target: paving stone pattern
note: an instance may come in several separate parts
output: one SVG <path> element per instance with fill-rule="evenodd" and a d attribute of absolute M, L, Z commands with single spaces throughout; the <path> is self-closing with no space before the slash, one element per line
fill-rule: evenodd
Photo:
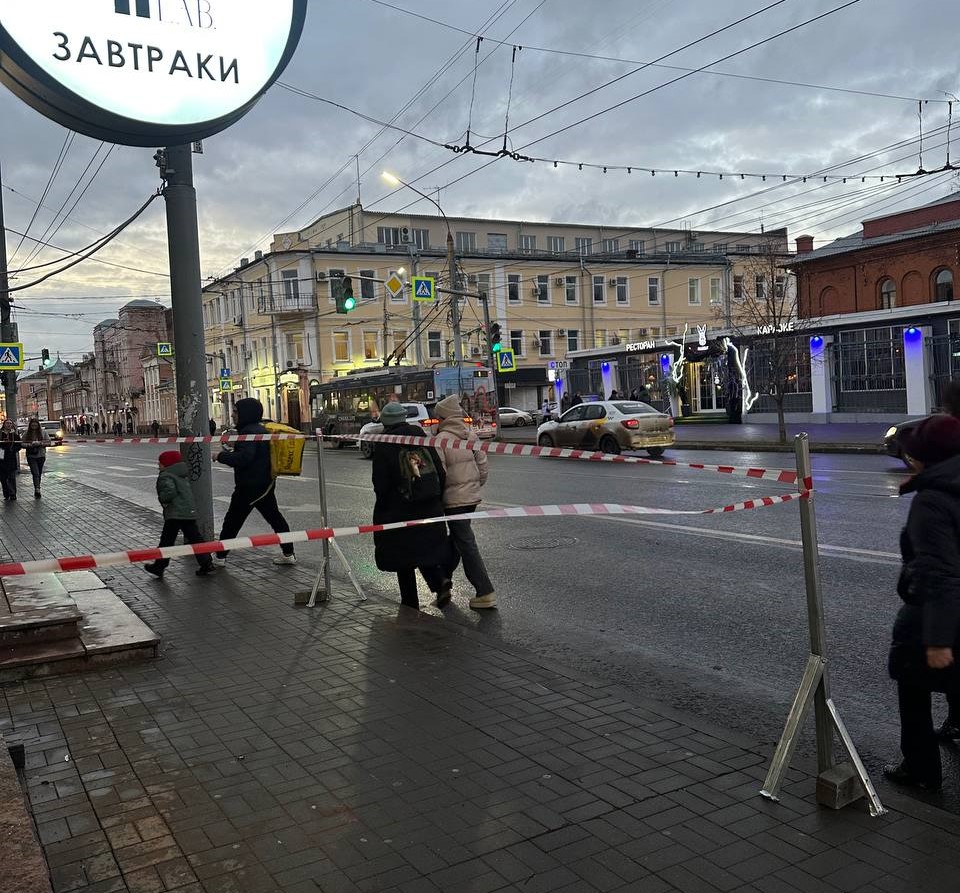
<path fill-rule="evenodd" d="M 274 568 L 263 551 L 231 556 L 229 570 L 197 580 L 191 561 L 174 562 L 161 584 L 135 569 L 101 573 L 113 589 L 165 639 L 162 659 L 84 674 L 8 685 L 0 690 L 0 729 L 10 742 L 26 744 L 29 793 L 55 890 L 91 893 L 349 893 L 460 893 L 592 891 L 794 893 L 956 891 L 960 860 L 956 823 L 943 813 L 926 822 L 898 812 L 873 820 L 859 806 L 836 814 L 814 806 L 812 777 L 793 770 L 779 805 L 757 796 L 767 757 L 738 737 L 492 644 L 483 637 L 378 598 L 362 605 L 342 586 L 336 599 L 312 612 L 292 609 L 292 591 L 310 583 L 313 552 L 299 568 Z M 60 481 L 45 490 L 43 516 L 9 509 L 0 519 L 4 547 L 20 558 L 151 543 L 158 533 L 157 515 L 119 501 L 94 511 L 102 495 L 76 482 Z"/>

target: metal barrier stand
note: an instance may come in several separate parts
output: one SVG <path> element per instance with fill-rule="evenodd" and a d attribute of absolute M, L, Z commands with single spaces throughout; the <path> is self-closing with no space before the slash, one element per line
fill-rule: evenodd
<path fill-rule="evenodd" d="M 817 801 L 836 810 L 867 795 L 871 815 L 878 816 L 886 812 L 876 792 L 831 696 L 828 668 L 812 474 L 808 434 L 799 434 L 795 441 L 799 490 L 807 492 L 807 498 L 801 501 L 800 514 L 810 646 L 809 658 L 761 792 L 763 796 L 776 801 L 797 745 L 801 728 L 810 708 L 814 705 L 818 762 Z M 834 730 L 839 738 L 849 761 L 838 764 L 834 762 Z"/>

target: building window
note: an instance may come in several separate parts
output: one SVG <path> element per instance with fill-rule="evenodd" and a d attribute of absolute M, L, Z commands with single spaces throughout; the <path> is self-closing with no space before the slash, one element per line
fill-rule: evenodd
<path fill-rule="evenodd" d="M 359 274 L 361 282 L 361 286 L 360 291 L 362 300 L 371 300 L 375 299 L 375 281 L 374 283 L 375 274 L 375 270 L 360 270 Z"/>
<path fill-rule="evenodd" d="M 604 239 L 602 242 L 602 252 L 607 254 L 618 253 L 619 251 L 619 239 Z"/>
<path fill-rule="evenodd" d="M 692 306 L 696 306 L 701 304 L 701 298 L 700 279 L 690 278 L 688 281 L 688 304 Z"/>
<path fill-rule="evenodd" d="M 741 301 L 744 299 L 744 275 L 735 275 L 733 281 L 733 296 L 734 300 Z"/>
<path fill-rule="evenodd" d="M 401 244 L 400 233 L 400 228 L 396 227 L 377 227 L 377 239 L 378 243 L 388 246 L 392 246 Z M 330 246 L 328 239 L 328 248 Z"/>
<path fill-rule="evenodd" d="M 578 277 L 569 275 L 565 277 L 565 303 L 573 305 L 579 303 L 578 290 Z"/>
<path fill-rule="evenodd" d="M 897 301 L 897 291 L 895 283 L 892 279 L 888 278 L 882 281 L 880 287 L 880 309 L 892 309 L 896 307 Z"/>
<path fill-rule="evenodd" d="M 774 283 L 774 294 L 777 299 L 783 299 L 785 295 L 785 276 L 776 276 Z"/>
<path fill-rule="evenodd" d="M 715 243 L 714 248 L 714 252 L 718 254 L 727 254 L 729 249 L 728 243 Z"/>
<path fill-rule="evenodd" d="M 543 357 L 551 356 L 553 352 L 552 347 L 552 330 L 540 330 L 538 334 L 539 350 L 539 355 Z"/>
<path fill-rule="evenodd" d="M 579 350 L 579 329 L 567 329 L 567 352 L 573 352 Z"/>
<path fill-rule="evenodd" d="M 477 289 L 478 293 L 489 296 L 490 295 L 491 281 L 491 277 L 489 273 L 482 273 L 477 275 Z"/>
<path fill-rule="evenodd" d="M 429 229 L 413 229 L 411 232 L 414 245 L 421 250 L 429 248 Z"/>
<path fill-rule="evenodd" d="M 737 244 L 735 249 L 736 253 L 749 253 L 752 247 L 748 244 Z"/>
<path fill-rule="evenodd" d="M 554 253 L 561 253 L 565 251 L 565 237 L 557 236 L 547 236 L 547 251 Z"/>
<path fill-rule="evenodd" d="M 603 347 L 607 346 L 607 333 L 606 329 L 596 329 L 594 332 L 594 347 Z"/>
<path fill-rule="evenodd" d="M 582 256 L 588 255 L 592 253 L 592 239 L 588 238 L 581 238 L 579 237 L 575 239 L 575 244 L 577 253 Z"/>
<path fill-rule="evenodd" d="M 520 252 L 529 253 L 536 251 L 536 235 L 521 235 L 519 241 Z"/>
<path fill-rule="evenodd" d="M 521 283 L 521 277 L 517 274 L 510 274 L 508 277 L 508 302 L 512 304 L 517 304 L 521 303 L 521 297 L 520 293 Z"/>
<path fill-rule="evenodd" d="M 391 333 L 393 345 L 393 355 L 394 359 L 404 359 L 406 355 L 405 343 L 408 333 L 404 330 L 395 330 Z"/>
<path fill-rule="evenodd" d="M 536 278 L 537 302 L 539 304 L 550 304 L 549 287 L 549 275 L 538 275 Z"/>
<path fill-rule="evenodd" d="M 840 390 L 844 392 L 905 390 L 906 385 L 902 327 L 897 326 L 839 332 L 839 344 L 835 346 L 839 356 L 839 378 Z"/>
<path fill-rule="evenodd" d="M 487 247 L 489 251 L 505 253 L 508 249 L 508 241 L 507 234 L 487 233 Z M 473 233 L 469 234 L 464 233 L 463 235 L 469 235 L 475 238 Z M 471 249 L 475 248 L 475 242 L 470 247 Z M 458 232 L 458 241 L 461 234 Z"/>
<path fill-rule="evenodd" d="M 515 355 L 519 357 L 524 355 L 523 335 L 523 330 L 509 330 L 511 349 L 514 351 Z"/>
<path fill-rule="evenodd" d="M 942 269 L 936 275 L 935 280 L 934 299 L 937 301 L 952 301 L 954 296 L 953 289 L 953 275 L 951 271 L 947 269 Z"/>
<path fill-rule="evenodd" d="M 375 331 L 365 331 L 363 333 L 364 355 L 364 360 L 375 360 L 379 358 L 378 333 Z"/>
<path fill-rule="evenodd" d="M 428 351 L 428 357 L 431 359 L 442 359 L 443 354 L 442 343 L 442 333 L 439 331 L 428 331 L 427 337 Z"/>
<path fill-rule="evenodd" d="M 476 251 L 476 234 L 473 232 L 459 231 L 456 234 L 456 242 L 457 250 L 461 252 Z"/>
<path fill-rule="evenodd" d="M 295 270 L 281 270 L 282 286 L 285 306 L 296 308 L 299 302 L 299 273 Z"/>
<path fill-rule="evenodd" d="M 605 287 L 606 281 L 604 275 L 593 275 L 593 300 L 595 304 L 600 303 L 605 303 Z"/>
<path fill-rule="evenodd" d="M 714 277 L 710 279 L 710 303 L 716 305 L 721 303 L 721 279 L 718 277 Z"/>
<path fill-rule="evenodd" d="M 619 305 L 628 305 L 629 303 L 628 278 L 623 276 L 616 278 L 616 303 Z"/>
<path fill-rule="evenodd" d="M 658 277 L 648 277 L 647 283 L 648 291 L 648 304 L 651 306 L 658 306 L 660 303 L 660 281 Z"/>
<path fill-rule="evenodd" d="M 293 361 L 298 365 L 303 365 L 304 361 L 304 337 L 302 333 L 296 334 L 287 334 L 287 359 Z M 231 352 L 228 348 L 228 368 L 233 368 L 230 359 Z"/>
<path fill-rule="evenodd" d="M 334 280 L 342 278 L 345 274 L 345 270 L 341 269 L 328 269 L 327 273 L 328 283 L 328 302 L 332 304 L 334 301 Z"/>
<path fill-rule="evenodd" d="M 666 244 L 666 252 L 670 254 L 680 253 L 682 249 L 682 243 L 679 241 L 667 241 Z"/>
<path fill-rule="evenodd" d="M 765 300 L 766 296 L 766 284 L 765 277 L 761 274 L 757 274 L 755 277 L 755 291 L 754 296 L 756 300 Z"/>
<path fill-rule="evenodd" d="M 350 362 L 349 332 L 336 331 L 333 333 L 334 347 L 334 361 L 337 363 L 346 363 Z M 264 357 L 266 357 L 266 352 L 264 349 Z"/>
<path fill-rule="evenodd" d="M 691 245 L 693 252 L 698 253 L 703 253 L 705 250 L 705 244 L 702 242 L 695 242 Z"/>
<path fill-rule="evenodd" d="M 635 251 L 639 255 L 645 254 L 645 244 L 644 240 L 629 240 L 629 247 L 631 251 Z"/>

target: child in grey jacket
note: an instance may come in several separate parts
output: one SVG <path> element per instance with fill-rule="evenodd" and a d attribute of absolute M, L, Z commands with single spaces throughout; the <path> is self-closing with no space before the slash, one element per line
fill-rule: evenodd
<path fill-rule="evenodd" d="M 203 543 L 203 538 L 197 525 L 197 511 L 189 481 L 189 470 L 178 451 L 165 451 L 159 457 L 160 472 L 157 481 L 157 492 L 159 501 L 163 509 L 164 523 L 158 548 L 175 545 L 179 532 L 183 532 L 185 542 L 190 544 Z M 161 580 L 169 563 L 169 559 L 159 559 L 143 566 L 146 571 Z M 199 566 L 197 576 L 203 576 L 213 572 L 212 555 L 196 555 Z"/>

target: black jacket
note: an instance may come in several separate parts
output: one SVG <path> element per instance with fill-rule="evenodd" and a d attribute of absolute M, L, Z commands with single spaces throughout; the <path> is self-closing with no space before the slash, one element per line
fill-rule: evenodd
<path fill-rule="evenodd" d="M 373 514 L 374 523 L 388 523 L 444 516 L 442 496 L 414 503 L 404 500 L 401 493 L 400 455 L 402 446 L 388 443 L 375 443 L 372 457 L 372 478 L 376 499 Z M 391 571 L 445 564 L 451 559 L 446 524 L 439 523 L 426 526 L 374 533 L 376 565 L 380 570 Z M 403 423 L 385 429 L 384 434 L 422 437 L 426 434 L 419 426 Z M 446 482 L 442 463 L 436 450 L 429 449 L 440 477 L 441 487 Z"/>
<path fill-rule="evenodd" d="M 952 689 L 960 679 L 960 671 L 955 666 L 943 672 L 927 669 L 925 649 L 929 647 L 952 647 L 960 660 L 960 456 L 926 468 L 901 487 L 901 493 L 916 493 L 900 541 L 903 564 L 898 590 L 905 603 L 898 613 L 893 630 L 889 672 L 893 678 L 913 681 L 938 690 Z"/>
<path fill-rule="evenodd" d="M 217 461 L 234 469 L 235 491 L 236 495 L 251 505 L 257 502 L 272 491 L 276 485 L 272 474 L 269 441 L 261 442 L 242 442 L 234 444 L 234 449 L 220 453 Z M 269 433 L 262 423 L 262 408 L 260 402 L 249 398 L 238 401 L 236 405 L 238 413 L 238 434 L 247 435 Z"/>
<path fill-rule="evenodd" d="M 18 433 L 14 432 L 5 433 L 0 433 L 0 469 L 7 472 L 16 470 L 17 466 L 17 453 L 22 449 L 22 443 Z"/>

